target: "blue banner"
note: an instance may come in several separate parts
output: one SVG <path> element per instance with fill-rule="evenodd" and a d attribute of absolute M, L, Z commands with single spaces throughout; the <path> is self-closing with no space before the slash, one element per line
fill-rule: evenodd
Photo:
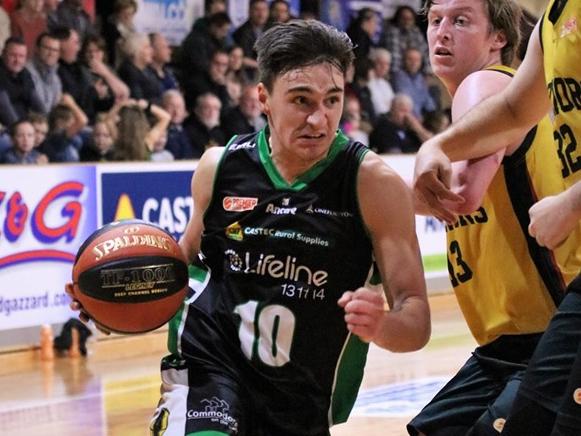
<path fill-rule="evenodd" d="M 161 171 L 159 172 L 141 172 L 109 173 L 103 172 L 101 176 L 102 196 L 102 224 L 124 219 L 141 219 L 158 225 L 169 232 L 177 239 L 183 234 L 193 210 L 193 203 L 190 191 L 190 183 L 193 171 Z"/>

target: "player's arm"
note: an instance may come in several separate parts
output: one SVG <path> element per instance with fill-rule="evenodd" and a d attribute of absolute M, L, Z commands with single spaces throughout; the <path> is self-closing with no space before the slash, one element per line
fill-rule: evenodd
<path fill-rule="evenodd" d="M 345 319 L 349 330 L 365 341 L 372 341 L 380 347 L 396 352 L 416 351 L 427 343 L 430 333 L 430 315 L 426 292 L 426 287 L 415 228 L 414 206 L 411 192 L 402 179 L 375 154 L 369 151 L 361 164 L 358 177 L 358 194 L 361 212 L 372 241 L 375 259 L 380 271 L 384 288 L 389 294 L 388 299 L 391 303 L 391 310 L 385 310 L 383 296 L 367 288 L 360 288 L 352 292 L 346 292 L 338 302 L 345 310 Z"/>
<path fill-rule="evenodd" d="M 224 151 L 224 147 L 212 147 L 207 150 L 201 158 L 191 180 L 191 189 L 194 206 L 192 215 L 187 225 L 186 229 L 179 242 L 181 249 L 190 264 L 196 257 L 200 249 L 201 238 L 204 227 L 203 224 L 203 217 L 212 197 L 214 179 L 218 165 Z"/>
<path fill-rule="evenodd" d="M 515 143 L 521 137 L 547 113 L 550 107 L 550 103 L 545 87 L 543 57 L 539 36 L 538 22 L 530 39 L 525 58 L 511 82 L 503 91 L 483 101 L 445 131 L 435 136 L 423 144 L 416 156 L 414 175 L 414 187 L 420 194 L 422 198 L 432 209 L 437 211 L 436 216 L 444 216 L 448 213 L 441 201 L 446 200 L 458 202 L 463 200 L 461 196 L 453 193 L 450 189 L 452 172 L 450 162 L 486 156 L 505 148 L 507 143 Z"/>
<path fill-rule="evenodd" d="M 455 214 L 470 214 L 481 206 L 484 196 L 493 178 L 501 164 L 506 151 L 512 152 L 522 141 L 522 137 L 519 137 L 516 143 L 504 143 L 505 148 L 485 157 L 455 162 L 452 166 L 452 190 L 464 198 L 464 203 L 450 202 L 449 207 Z M 501 92 L 511 82 L 511 77 L 500 72 L 483 70 L 472 73 L 464 79 L 456 91 L 452 104 L 452 121 L 454 122 L 460 119 L 474 107 L 487 98 Z"/>

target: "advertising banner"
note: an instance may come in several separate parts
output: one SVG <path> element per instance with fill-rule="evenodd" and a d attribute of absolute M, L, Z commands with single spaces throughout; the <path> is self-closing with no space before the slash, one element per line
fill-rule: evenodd
<path fill-rule="evenodd" d="M 192 170 L 174 171 L 158 171 L 137 173 L 129 169 L 124 172 L 109 173 L 105 168 L 100 176 L 102 205 L 100 218 L 102 224 L 125 219 L 141 219 L 156 224 L 170 233 L 177 239 L 181 237 L 192 214 L 193 204 L 190 190 Z"/>
<path fill-rule="evenodd" d="M 163 34 L 168 40 L 170 44 L 175 46 L 179 45 L 191 29 L 194 19 L 203 15 L 204 11 L 204 4 L 203 0 L 138 0 L 138 10 L 134 20 L 136 26 L 139 32 L 147 33 L 158 32 Z"/>
<path fill-rule="evenodd" d="M 70 318 L 69 299 L 64 290 L 65 283 L 71 281 L 71 272 L 76 252 L 81 244 L 96 228 L 96 191 L 94 167 L 69 166 L 37 167 L 32 171 L 23 167 L 3 167 L 0 177 L 0 330 L 38 325 L 43 323 L 60 322 Z"/>

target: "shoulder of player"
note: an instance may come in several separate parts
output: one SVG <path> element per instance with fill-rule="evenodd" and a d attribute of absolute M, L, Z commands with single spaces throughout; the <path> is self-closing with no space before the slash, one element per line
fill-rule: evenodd
<path fill-rule="evenodd" d="M 492 70 L 480 70 L 470 74 L 461 82 L 454 95 L 452 103 L 452 119 L 457 120 L 469 110 L 485 99 L 502 91 L 510 82 L 513 77 L 500 71 Z"/>
<path fill-rule="evenodd" d="M 203 184 L 210 184 L 207 186 L 211 186 L 218 166 L 221 160 L 225 150 L 225 147 L 211 147 L 205 151 L 199 161 L 193 176 L 192 179 L 192 190 L 194 190 L 196 185 Z"/>

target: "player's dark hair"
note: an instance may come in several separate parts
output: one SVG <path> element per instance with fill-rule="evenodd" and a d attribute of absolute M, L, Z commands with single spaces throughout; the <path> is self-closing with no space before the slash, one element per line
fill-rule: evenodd
<path fill-rule="evenodd" d="M 277 77 L 289 71 L 303 67 L 324 63 L 328 63 L 337 68 L 345 75 L 348 68 L 354 60 L 353 45 L 347 34 L 321 22 L 313 20 L 294 20 L 287 23 L 274 26 L 263 34 L 257 41 L 254 46 L 258 56 L 259 79 L 269 91 L 272 91 L 272 85 Z"/>

